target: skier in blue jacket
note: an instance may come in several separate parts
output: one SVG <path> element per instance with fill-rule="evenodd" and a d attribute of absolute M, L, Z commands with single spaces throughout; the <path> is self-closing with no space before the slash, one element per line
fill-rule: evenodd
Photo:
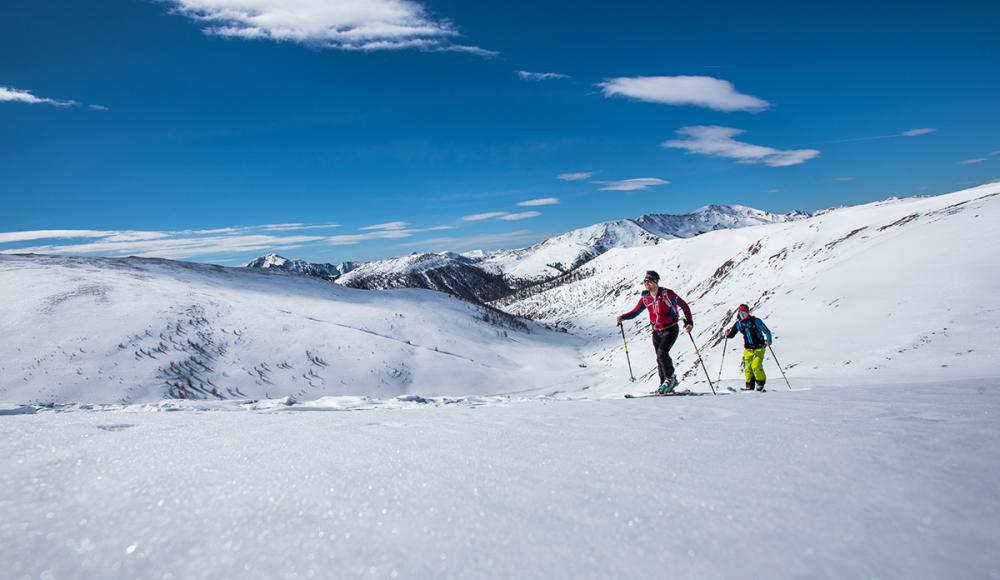
<path fill-rule="evenodd" d="M 734 338 L 737 333 L 742 334 L 745 346 L 744 357 L 745 386 L 742 390 L 752 390 L 756 387 L 756 391 L 764 391 L 765 387 L 766 377 L 763 367 L 763 362 L 767 347 L 771 345 L 772 339 L 772 334 L 762 320 L 751 315 L 749 305 L 740 304 L 737 311 L 738 320 L 727 332 L 727 338 Z"/>

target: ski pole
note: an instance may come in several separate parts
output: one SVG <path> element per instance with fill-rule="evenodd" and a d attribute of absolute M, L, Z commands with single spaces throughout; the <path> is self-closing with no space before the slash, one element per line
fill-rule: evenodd
<path fill-rule="evenodd" d="M 768 347 L 775 361 L 775 362 L 779 369 L 789 389 L 791 390 L 791 387 L 785 374 L 770 344 L 768 344 Z"/>
<path fill-rule="evenodd" d="M 620 331 L 623 339 L 626 357 L 627 359 L 631 382 L 634 382 L 636 380 L 633 374 L 627 347 L 627 339 L 626 341 L 623 325 L 619 324 Z"/>
<path fill-rule="evenodd" d="M 719 375 L 717 381 L 721 384 L 721 375 L 723 371 L 724 365 L 724 359 L 726 351 L 726 347 L 728 342 L 728 336 L 724 339 L 724 344 L 720 364 L 720 368 Z"/>
<path fill-rule="evenodd" d="M 710 376 L 704 363 L 699 350 L 695 341 L 692 334 L 688 331 L 687 331 L 699 360 L 700 363 L 705 373 L 713 393 L 713 395 L 717 395 L 715 388 L 710 378 Z"/>

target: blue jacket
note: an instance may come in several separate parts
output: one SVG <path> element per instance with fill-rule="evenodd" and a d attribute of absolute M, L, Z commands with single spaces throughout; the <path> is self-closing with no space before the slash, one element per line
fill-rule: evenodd
<path fill-rule="evenodd" d="M 731 327 L 727 333 L 727 338 L 732 338 L 738 333 L 742 333 L 744 341 L 744 345 L 746 349 L 756 349 L 765 347 L 767 343 L 772 341 L 772 335 L 770 331 L 763 321 L 753 316 L 749 316 L 746 320 L 739 320 Z"/>

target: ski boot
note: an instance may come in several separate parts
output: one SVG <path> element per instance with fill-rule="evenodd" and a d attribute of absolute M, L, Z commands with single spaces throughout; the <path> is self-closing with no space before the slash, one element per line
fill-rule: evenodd
<path fill-rule="evenodd" d="M 765 381 L 757 381 L 756 391 L 760 392 L 765 392 Z"/>
<path fill-rule="evenodd" d="M 672 393 L 678 384 L 678 382 L 675 376 L 671 376 L 668 380 L 661 384 L 657 391 L 657 394 L 664 395 Z"/>
<path fill-rule="evenodd" d="M 753 391 L 755 387 L 755 381 L 751 380 L 752 381 L 747 381 L 742 389 L 742 390 L 747 391 Z"/>

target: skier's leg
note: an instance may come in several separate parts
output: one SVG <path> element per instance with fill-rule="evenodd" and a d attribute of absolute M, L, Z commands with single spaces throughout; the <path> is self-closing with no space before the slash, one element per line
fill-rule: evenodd
<path fill-rule="evenodd" d="M 658 374 L 661 386 L 665 382 L 666 378 L 664 366 L 660 355 L 660 351 L 662 340 L 659 332 L 653 330 L 652 336 L 655 358 L 657 362 Z"/>
<path fill-rule="evenodd" d="M 763 364 L 766 348 L 764 347 L 758 349 L 754 349 L 753 362 L 752 368 L 754 377 L 757 382 L 762 383 L 766 380 L 766 375 L 763 368 Z"/>
<path fill-rule="evenodd" d="M 677 340 L 679 333 L 678 325 L 674 325 L 663 331 L 663 337 L 661 338 L 660 351 L 657 357 L 662 360 L 665 375 L 668 379 L 674 377 L 675 369 L 671 358 L 669 352 Z"/>
<path fill-rule="evenodd" d="M 745 382 L 744 390 L 752 390 L 754 387 L 754 372 L 752 367 L 753 355 L 753 349 L 745 349 L 743 355 Z"/>

